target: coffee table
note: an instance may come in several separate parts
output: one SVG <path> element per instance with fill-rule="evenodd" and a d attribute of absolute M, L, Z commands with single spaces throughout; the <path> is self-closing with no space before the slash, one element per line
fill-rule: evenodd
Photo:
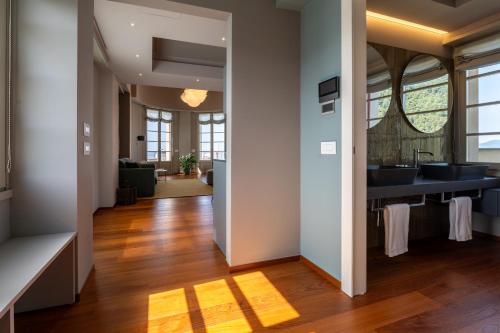
<path fill-rule="evenodd" d="M 168 171 L 167 169 L 155 169 L 155 172 L 157 176 L 158 180 L 160 180 L 160 177 L 163 177 L 165 182 L 167 181 Z"/>

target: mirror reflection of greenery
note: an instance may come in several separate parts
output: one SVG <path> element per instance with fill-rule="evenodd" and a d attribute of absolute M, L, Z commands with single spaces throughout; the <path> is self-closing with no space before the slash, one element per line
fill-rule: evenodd
<path fill-rule="evenodd" d="M 377 115 L 370 115 L 371 118 L 383 118 L 388 111 L 390 105 L 392 94 L 392 88 L 387 88 L 387 89 L 369 94 L 371 99 L 376 99 L 374 102 L 375 103 L 374 107 L 377 111 Z M 370 128 L 374 126 L 379 123 L 383 119 L 378 119 L 376 120 L 371 120 L 369 126 Z M 381 98 L 377 100 L 376 98 Z"/>
<path fill-rule="evenodd" d="M 404 85 L 403 102 L 403 107 L 408 119 L 413 126 L 418 130 L 425 133 L 434 133 L 443 127 L 446 123 L 448 119 L 448 75 L 446 74 L 438 78 L 422 82 L 412 84 Z M 426 112 L 428 111 L 436 111 L 431 113 L 413 114 L 420 112 Z"/>

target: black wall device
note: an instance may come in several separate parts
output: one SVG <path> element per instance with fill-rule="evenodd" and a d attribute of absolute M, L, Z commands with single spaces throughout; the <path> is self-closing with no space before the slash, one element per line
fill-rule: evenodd
<path fill-rule="evenodd" d="M 137 135 L 137 140 L 140 141 L 145 141 L 145 136 L 141 135 L 139 135 L 138 137 Z"/>
<path fill-rule="evenodd" d="M 340 80 L 338 76 L 337 76 L 327 80 L 320 83 L 319 83 L 318 87 L 319 97 L 319 101 L 321 104 L 326 103 L 328 103 L 340 97 Z"/>

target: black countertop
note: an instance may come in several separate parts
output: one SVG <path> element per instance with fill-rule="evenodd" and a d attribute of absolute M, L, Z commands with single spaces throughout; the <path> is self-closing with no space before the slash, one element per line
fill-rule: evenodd
<path fill-rule="evenodd" d="M 445 192 L 453 192 L 473 190 L 493 188 L 500 188 L 500 178 L 492 177 L 486 177 L 482 179 L 474 180 L 467 180 L 447 181 L 426 179 L 418 177 L 413 184 L 406 185 L 386 186 L 368 186 L 367 195 L 368 200 L 375 199 L 392 198 L 396 198 L 416 195 L 431 194 L 435 194 Z"/>

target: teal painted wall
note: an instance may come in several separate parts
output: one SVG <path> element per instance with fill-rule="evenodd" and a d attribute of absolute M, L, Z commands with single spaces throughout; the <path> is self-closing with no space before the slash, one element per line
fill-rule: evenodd
<path fill-rule="evenodd" d="M 337 99 L 336 114 L 321 116 L 320 111 L 320 105 L 318 101 L 318 83 L 324 80 L 341 74 L 340 0 L 312 0 L 303 8 L 301 16 L 301 200 L 301 254 L 335 277 L 340 280 L 341 260 L 341 162 L 340 150 L 341 130 L 341 118 L 340 101 Z M 337 155 L 320 155 L 320 141 L 337 141 Z"/>

